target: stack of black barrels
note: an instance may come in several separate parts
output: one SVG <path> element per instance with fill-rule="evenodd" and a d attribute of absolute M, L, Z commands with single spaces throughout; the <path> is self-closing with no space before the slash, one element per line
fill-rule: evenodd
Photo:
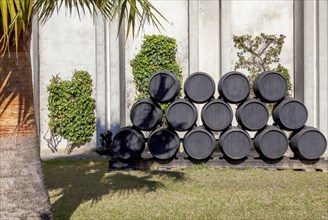
<path fill-rule="evenodd" d="M 220 78 L 218 85 L 219 98 L 214 97 L 216 87 L 213 78 L 206 73 L 198 72 L 191 74 L 184 83 L 185 98 L 179 98 L 180 86 L 179 79 L 172 73 L 164 70 L 156 73 L 150 78 L 148 90 L 151 98 L 138 101 L 133 106 L 130 113 L 130 118 L 133 126 L 123 127 L 116 134 L 113 139 L 113 148 L 117 157 L 124 160 L 134 160 L 141 159 L 141 155 L 147 145 L 149 151 L 154 158 L 161 160 L 167 160 L 175 157 L 182 142 L 185 153 L 193 160 L 205 160 L 210 158 L 214 150 L 218 148 L 227 159 L 237 160 L 246 158 L 253 147 L 263 159 L 275 160 L 284 157 L 289 145 L 296 158 L 314 160 L 320 158 L 326 150 L 327 141 L 322 133 L 314 127 L 305 126 L 308 115 L 307 110 L 303 103 L 293 97 L 286 97 L 287 87 L 285 79 L 279 73 L 272 71 L 267 71 L 259 74 L 254 83 L 253 88 L 255 97 L 250 98 L 250 85 L 246 76 L 239 72 L 234 71 L 227 73 Z M 161 127 L 163 112 L 157 103 L 170 103 L 165 112 L 167 126 Z M 267 107 L 267 103 L 275 103 L 272 113 L 274 124 L 268 125 L 270 115 Z M 198 113 L 195 104 L 204 104 L 201 110 L 202 126 L 197 126 Z M 235 115 L 238 126 L 232 126 L 234 114 L 230 104 L 238 104 Z M 151 132 L 146 140 L 143 131 Z M 185 132 L 184 137 L 180 139 L 178 132 Z M 250 137 L 249 132 L 256 132 L 254 138 Z M 216 133 L 219 139 L 214 138 Z M 290 133 L 288 139 L 286 133 Z"/>

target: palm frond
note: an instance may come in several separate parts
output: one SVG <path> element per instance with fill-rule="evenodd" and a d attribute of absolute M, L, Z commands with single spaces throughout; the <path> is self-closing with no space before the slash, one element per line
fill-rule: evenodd
<path fill-rule="evenodd" d="M 160 16 L 163 20 L 167 22 L 166 18 L 154 7 L 155 6 L 148 1 L 150 0 L 113 0 L 113 6 L 112 10 L 113 18 L 115 18 L 119 15 L 119 19 L 118 34 L 121 29 L 125 19 L 126 19 L 127 23 L 126 37 L 128 37 L 131 29 L 133 37 L 135 34 L 135 28 L 138 24 L 139 27 L 138 30 L 138 34 L 146 22 L 153 24 L 157 29 L 161 29 L 163 27 L 159 19 Z"/>
<path fill-rule="evenodd" d="M 44 23 L 52 16 L 55 11 L 59 11 L 63 7 L 67 8 L 71 15 L 74 11 L 79 15 L 88 13 L 92 15 L 99 13 L 105 18 L 111 21 L 118 17 L 119 25 L 118 32 L 120 31 L 125 21 L 127 22 L 126 35 L 127 37 L 131 31 L 134 37 L 136 28 L 139 25 L 138 33 L 147 21 L 152 24 L 158 29 L 162 28 L 159 18 L 161 18 L 167 21 L 161 13 L 147 0 L 35 0 L 0 0 L 0 53 L 3 54 L 10 49 L 10 47 L 15 46 L 17 51 L 19 46 L 25 45 L 25 39 L 29 39 L 31 23 L 31 18 L 34 13 L 38 13 L 40 21 Z"/>
<path fill-rule="evenodd" d="M 33 10 L 39 13 L 39 18 L 42 23 L 44 23 L 52 16 L 55 11 L 59 11 L 63 6 L 70 12 L 68 13 L 72 14 L 74 10 L 80 18 L 82 14 L 86 14 L 87 10 L 91 15 L 97 14 L 99 11 L 105 18 L 112 19 L 111 9 L 113 4 L 111 0 L 37 0 L 34 5 Z"/>
<path fill-rule="evenodd" d="M 151 23 L 158 29 L 162 28 L 161 21 L 157 18 L 160 17 L 166 21 L 163 15 L 147 0 L 37 0 L 34 5 L 34 10 L 39 13 L 39 18 L 42 23 L 46 22 L 53 14 L 55 10 L 56 11 L 60 10 L 62 6 L 65 6 L 69 11 L 71 15 L 74 10 L 79 17 L 87 12 L 92 15 L 99 13 L 105 18 L 112 21 L 117 17 L 119 17 L 119 27 L 118 32 L 119 32 L 126 18 L 127 24 L 127 37 L 131 29 L 133 37 L 135 34 L 135 30 L 137 25 L 139 25 L 138 33 L 147 21 L 148 22 Z"/>
<path fill-rule="evenodd" d="M 3 54 L 8 51 L 11 46 L 16 46 L 16 51 L 18 50 L 20 38 L 24 39 L 23 35 L 28 33 L 30 25 L 31 18 L 32 12 L 33 0 L 8 0 L 4 1 L 0 1 L 0 37 L 1 35 L 0 42 L 0 53 Z M 24 43 L 26 42 L 21 42 Z"/>

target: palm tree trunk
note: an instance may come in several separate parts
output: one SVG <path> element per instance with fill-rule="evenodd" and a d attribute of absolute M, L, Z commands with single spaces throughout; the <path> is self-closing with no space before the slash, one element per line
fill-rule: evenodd
<path fill-rule="evenodd" d="M 51 207 L 48 193 L 44 185 L 41 165 L 39 144 L 36 124 L 34 112 L 31 63 L 29 50 L 28 52 L 21 51 L 16 55 L 14 51 L 10 55 L 6 54 L 0 58 L 0 219 L 52 219 Z"/>

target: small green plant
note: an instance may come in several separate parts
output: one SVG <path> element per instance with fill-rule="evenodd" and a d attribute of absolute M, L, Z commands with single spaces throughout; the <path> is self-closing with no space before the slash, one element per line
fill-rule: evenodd
<path fill-rule="evenodd" d="M 238 60 L 235 65 L 235 70 L 240 69 L 246 69 L 249 73 L 248 77 L 252 86 L 255 79 L 258 74 L 264 71 L 274 70 L 280 73 L 285 79 L 287 83 L 287 95 L 291 95 L 291 90 L 292 86 L 288 69 L 283 66 L 280 62 L 279 56 L 281 52 L 286 36 L 281 34 L 279 35 L 270 35 L 262 33 L 258 36 L 254 37 L 248 34 L 239 36 L 235 35 L 233 37 L 234 45 L 239 51 L 237 52 Z"/>
<path fill-rule="evenodd" d="M 69 154 L 75 147 L 79 147 L 91 141 L 93 133 L 95 130 L 95 100 L 91 97 L 92 93 L 92 81 L 89 73 L 85 71 L 74 71 L 71 81 L 61 79 L 58 75 L 53 77 L 48 85 L 47 90 L 49 93 L 48 101 L 49 119 L 50 117 L 49 127 L 52 136 L 60 136 L 68 141 L 65 151 Z"/>
<path fill-rule="evenodd" d="M 100 136 L 100 142 L 102 147 L 100 148 L 96 148 L 96 152 L 101 155 L 113 155 L 112 142 L 112 132 L 109 130 L 106 131 L 108 132 L 101 133 Z"/>

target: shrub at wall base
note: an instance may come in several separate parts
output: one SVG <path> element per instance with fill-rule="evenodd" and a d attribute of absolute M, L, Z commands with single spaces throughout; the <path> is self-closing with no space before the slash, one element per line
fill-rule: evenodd
<path fill-rule="evenodd" d="M 95 100 L 91 97 L 92 93 L 92 81 L 89 73 L 85 71 L 74 71 L 71 81 L 61 79 L 58 75 L 53 77 L 50 82 L 50 85 L 46 88 L 49 93 L 48 101 L 49 119 L 50 117 L 49 126 L 52 137 L 56 136 L 60 136 L 68 141 L 65 151 L 69 154 L 75 147 L 79 147 L 91 141 L 93 133 L 95 130 Z M 56 145 L 53 149 L 57 150 Z"/>

